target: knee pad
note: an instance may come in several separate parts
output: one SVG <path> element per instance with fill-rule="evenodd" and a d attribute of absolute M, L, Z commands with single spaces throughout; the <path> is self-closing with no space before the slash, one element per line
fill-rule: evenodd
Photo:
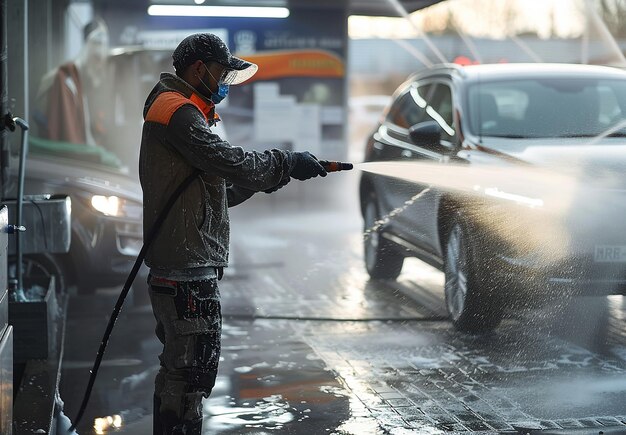
<path fill-rule="evenodd" d="M 185 397 L 189 390 L 189 385 L 187 382 L 180 380 L 173 380 L 165 378 L 161 389 L 158 395 L 161 402 L 160 407 L 161 416 L 165 415 L 168 416 L 173 415 L 177 420 L 182 420 L 185 410 Z"/>
<path fill-rule="evenodd" d="M 167 380 L 164 387 L 159 396 L 160 402 L 160 410 L 161 416 L 169 416 L 177 421 L 193 421 L 202 418 L 202 414 L 203 408 L 202 403 L 202 399 L 209 396 L 212 387 L 208 389 L 202 386 L 188 382 Z"/>
<path fill-rule="evenodd" d="M 199 420 L 201 421 L 203 416 L 203 398 L 208 397 L 204 392 L 198 391 L 200 392 L 191 392 L 186 394 L 184 398 L 184 407 L 182 416 L 183 420 L 187 422 Z"/>

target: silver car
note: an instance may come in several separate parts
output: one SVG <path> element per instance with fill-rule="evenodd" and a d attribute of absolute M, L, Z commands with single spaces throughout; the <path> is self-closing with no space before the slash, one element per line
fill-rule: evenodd
<path fill-rule="evenodd" d="M 437 66 L 417 73 L 398 88 L 378 127 L 367 141 L 365 158 L 373 172 L 364 172 L 360 185 L 360 200 L 365 229 L 364 245 L 366 268 L 373 279 L 395 279 L 400 275 L 405 258 L 415 256 L 445 272 L 445 298 L 450 317 L 457 329 L 470 332 L 488 331 L 500 324 L 507 306 L 527 305 L 572 294 L 623 294 L 626 287 L 626 87 L 626 73 L 616 68 L 557 64 L 512 64 L 461 67 L 453 65 Z"/>

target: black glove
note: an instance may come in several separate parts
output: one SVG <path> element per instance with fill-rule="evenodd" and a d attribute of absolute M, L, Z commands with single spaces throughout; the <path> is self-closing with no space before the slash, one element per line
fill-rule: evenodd
<path fill-rule="evenodd" d="M 319 176 L 325 177 L 327 173 L 323 166 L 319 162 L 316 157 L 311 154 L 307 151 L 303 152 L 293 152 L 292 157 L 295 161 L 290 176 L 302 181 Z"/>
<path fill-rule="evenodd" d="M 262 192 L 269 194 L 274 192 L 278 190 L 286 185 L 291 181 L 291 177 L 287 177 L 280 181 L 280 183 L 273 187 Z"/>

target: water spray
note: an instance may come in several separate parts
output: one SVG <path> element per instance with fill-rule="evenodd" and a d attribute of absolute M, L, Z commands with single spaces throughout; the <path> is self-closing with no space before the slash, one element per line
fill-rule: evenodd
<path fill-rule="evenodd" d="M 380 217 L 374 224 L 371 228 L 366 228 L 363 233 L 363 237 L 366 242 L 372 234 L 380 230 L 383 226 L 387 224 L 398 215 L 406 210 L 409 206 L 413 205 L 416 201 L 424 196 L 431 191 L 431 185 L 413 196 L 408 200 L 401 206 L 393 210 L 384 216 Z"/>

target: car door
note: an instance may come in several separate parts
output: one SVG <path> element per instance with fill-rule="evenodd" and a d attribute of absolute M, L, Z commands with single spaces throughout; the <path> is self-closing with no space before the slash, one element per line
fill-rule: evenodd
<path fill-rule="evenodd" d="M 433 84 L 434 88 L 427 99 L 426 104 L 424 121 L 435 121 L 440 125 L 442 132 L 441 140 L 439 146 L 429 147 L 415 146 L 415 159 L 425 162 L 435 163 L 446 162 L 451 155 L 458 149 L 458 136 L 453 114 L 454 110 L 453 87 L 449 81 L 439 81 Z M 400 218 L 400 223 L 405 230 L 404 234 L 411 243 L 436 255 L 439 251 L 439 242 L 437 222 L 437 214 L 439 193 L 434 189 L 429 191 L 418 199 L 403 212 Z M 417 192 L 430 186 L 423 183 L 412 191 Z"/>
<path fill-rule="evenodd" d="M 414 82 L 400 93 L 391 107 L 385 120 L 381 125 L 375 135 L 374 149 L 378 161 L 408 161 L 416 157 L 414 147 L 409 143 L 408 132 L 409 127 L 421 121 L 426 116 L 425 109 L 421 103 L 426 100 L 420 95 L 428 96 L 433 88 L 430 84 L 420 86 Z M 393 177 L 376 176 L 377 190 L 379 194 L 379 202 L 381 215 L 385 215 L 396 209 L 402 208 L 405 202 L 417 193 L 415 189 L 416 185 Z M 402 232 L 398 219 L 392 219 L 386 229 L 393 232 Z"/>

